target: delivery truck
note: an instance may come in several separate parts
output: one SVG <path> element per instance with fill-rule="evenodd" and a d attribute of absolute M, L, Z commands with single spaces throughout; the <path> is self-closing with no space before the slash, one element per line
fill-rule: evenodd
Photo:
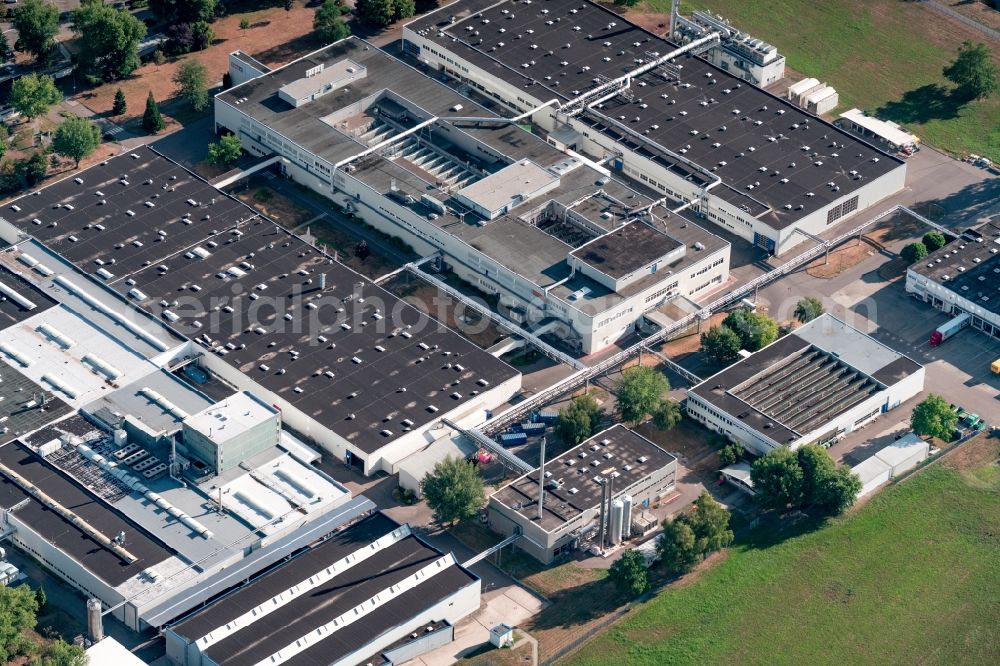
<path fill-rule="evenodd" d="M 935 347 L 951 337 L 970 324 L 971 318 L 968 313 L 964 313 L 957 316 L 940 326 L 931 334 L 929 342 L 931 347 Z"/>

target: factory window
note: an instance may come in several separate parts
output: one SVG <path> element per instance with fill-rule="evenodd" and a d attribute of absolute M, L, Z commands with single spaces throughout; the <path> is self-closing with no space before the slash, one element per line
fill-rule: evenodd
<path fill-rule="evenodd" d="M 843 203 L 833 207 L 828 212 L 827 223 L 828 225 L 841 218 L 857 210 L 858 206 L 859 196 L 856 195 Z"/>

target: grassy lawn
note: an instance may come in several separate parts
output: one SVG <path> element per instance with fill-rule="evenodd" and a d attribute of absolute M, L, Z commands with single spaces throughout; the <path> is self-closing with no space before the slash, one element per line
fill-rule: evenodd
<path fill-rule="evenodd" d="M 903 124 L 934 147 L 956 154 L 977 153 L 1000 162 L 1000 97 L 960 106 L 946 93 L 950 86 L 940 71 L 954 56 L 960 43 L 965 39 L 990 42 L 986 36 L 921 4 L 896 0 L 835 0 L 823 3 L 812 0 L 755 0 L 751 3 L 728 0 L 686 0 L 681 4 L 685 13 L 695 9 L 708 9 L 724 15 L 736 26 L 776 45 L 786 57 L 788 66 L 808 76 L 824 80 L 838 89 L 842 110 L 855 106 Z M 670 0 L 647 0 L 650 10 L 669 13 Z M 1000 49 L 994 48 L 995 59 L 1000 63 Z"/>
<path fill-rule="evenodd" d="M 622 664 L 975 664 L 1000 663 L 1000 637 L 995 630 L 1000 611 L 1000 557 L 1000 474 L 997 463 L 1000 439 L 983 437 L 972 441 L 922 472 L 884 491 L 859 510 L 820 529 L 799 529 L 798 534 L 780 535 L 761 527 L 751 541 L 732 548 L 727 558 L 690 583 L 672 586 L 628 615 L 627 619 L 579 650 L 567 663 L 577 666 L 608 664 L 607 655 L 616 654 Z"/>

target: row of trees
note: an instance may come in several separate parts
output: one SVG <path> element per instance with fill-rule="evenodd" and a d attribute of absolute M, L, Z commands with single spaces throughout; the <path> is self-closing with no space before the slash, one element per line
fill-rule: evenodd
<path fill-rule="evenodd" d="M 931 253 L 939 249 L 945 245 L 947 240 L 943 234 L 936 231 L 926 233 L 921 241 L 908 244 L 900 251 L 900 256 L 909 264 L 919 261 L 925 258 Z"/>
<path fill-rule="evenodd" d="M 773 450 L 753 463 L 751 470 L 751 477 L 757 501 L 765 508 L 783 510 L 808 506 L 816 506 L 832 514 L 839 514 L 854 504 L 861 487 L 860 479 L 847 465 L 836 465 L 825 449 L 817 445 L 810 444 L 793 451 L 784 447 Z"/>
<path fill-rule="evenodd" d="M 765 314 L 756 312 L 747 308 L 740 308 L 729 313 L 720 326 L 714 327 L 701 335 L 701 350 L 719 364 L 727 364 L 737 359 L 740 350 L 757 351 L 777 339 L 779 332 L 777 321 Z"/>
<path fill-rule="evenodd" d="M 669 382 L 662 372 L 652 367 L 644 366 L 632 366 L 624 370 L 615 390 L 619 414 L 624 421 L 637 424 L 651 416 L 655 427 L 661 430 L 668 430 L 680 422 L 682 415 L 680 404 L 666 397 L 671 388 Z M 604 419 L 602 410 L 592 395 L 587 394 L 576 397 L 560 410 L 553 427 L 555 435 L 567 446 L 575 446 L 598 432 Z"/>
<path fill-rule="evenodd" d="M 24 585 L 14 587 L 0 587 L 0 663 L 24 663 L 41 666 L 86 666 L 87 658 L 82 648 L 68 644 L 60 639 L 41 645 L 31 638 L 28 632 L 36 627 L 38 611 L 46 604 L 45 592 L 40 588 L 36 592 Z"/>
<path fill-rule="evenodd" d="M 710 554 L 728 546 L 732 543 L 734 536 L 730 526 L 730 513 L 704 490 L 691 509 L 672 519 L 668 518 L 663 521 L 663 531 L 655 542 L 660 564 L 670 573 L 685 573 Z M 609 578 L 623 594 L 634 597 L 649 589 L 648 569 L 642 555 L 634 550 L 627 550 L 609 568 Z"/>

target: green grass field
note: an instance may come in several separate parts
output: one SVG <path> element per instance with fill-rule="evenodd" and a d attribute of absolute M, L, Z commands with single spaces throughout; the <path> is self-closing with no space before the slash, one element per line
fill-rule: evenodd
<path fill-rule="evenodd" d="M 609 663 L 607 655 L 616 654 L 616 663 L 632 665 L 651 664 L 977 664 L 1000 663 L 1000 556 L 1000 474 L 995 460 L 1000 447 L 994 438 L 968 444 L 980 454 L 967 470 L 955 469 L 956 455 L 881 493 L 852 516 L 836 520 L 822 528 L 780 540 L 772 533 L 754 534 L 755 542 L 733 547 L 725 559 L 692 582 L 669 588 L 630 613 L 627 619 L 582 648 L 567 662 L 573 666 L 597 666 Z"/>
<path fill-rule="evenodd" d="M 987 101 L 960 105 L 947 94 L 950 86 L 940 71 L 954 56 L 962 39 L 990 42 L 986 36 L 915 3 L 896 0 L 759 0 L 735 2 L 731 0 L 684 0 L 682 12 L 705 8 L 725 15 L 735 26 L 776 45 L 787 58 L 788 67 L 827 82 L 839 91 L 842 110 L 855 106 L 903 124 L 934 147 L 959 155 L 978 153 L 1000 162 L 1000 94 Z M 648 6 L 655 11 L 669 12 L 670 0 L 648 0 Z"/>

